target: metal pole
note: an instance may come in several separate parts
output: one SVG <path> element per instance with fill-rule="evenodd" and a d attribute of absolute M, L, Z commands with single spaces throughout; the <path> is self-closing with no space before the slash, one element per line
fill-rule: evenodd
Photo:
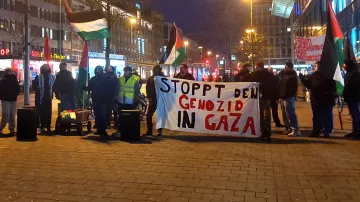
<path fill-rule="evenodd" d="M 133 60 L 132 56 L 133 58 L 133 44 L 132 37 L 133 39 L 132 32 L 132 22 L 130 22 L 131 29 L 130 32 L 130 36 L 131 40 L 130 38 L 131 44 L 131 51 L 130 56 L 131 60 Z"/>
<path fill-rule="evenodd" d="M 59 51 L 60 61 L 61 63 L 62 47 L 62 0 L 59 0 Z"/>
<path fill-rule="evenodd" d="M 25 0 L 25 17 L 24 21 L 25 25 L 25 45 L 24 50 L 25 48 L 24 63 L 24 106 L 26 106 L 30 105 L 30 100 L 29 96 L 30 92 L 30 87 L 29 85 L 30 81 L 29 74 L 29 70 L 30 50 L 30 46 L 29 48 L 30 42 L 30 33 L 29 14 L 29 0 Z"/>

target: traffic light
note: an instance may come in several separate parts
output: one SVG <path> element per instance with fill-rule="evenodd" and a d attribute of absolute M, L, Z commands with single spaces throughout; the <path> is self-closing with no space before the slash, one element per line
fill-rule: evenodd
<path fill-rule="evenodd" d="M 208 65 L 210 61 L 208 60 L 207 60 L 204 62 Z"/>

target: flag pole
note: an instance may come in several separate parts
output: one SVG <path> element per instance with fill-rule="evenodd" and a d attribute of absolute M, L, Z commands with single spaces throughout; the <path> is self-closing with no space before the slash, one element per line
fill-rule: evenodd
<path fill-rule="evenodd" d="M 88 85 L 89 75 L 89 57 L 87 53 L 87 60 L 86 75 L 86 82 L 85 87 L 89 86 Z M 83 97 L 82 104 L 83 102 L 82 106 L 82 109 L 85 109 L 85 93 L 87 93 L 85 90 L 82 94 L 82 99 Z M 85 41 L 85 45 L 88 46 L 87 41 L 86 39 Z"/>
<path fill-rule="evenodd" d="M 341 130 L 343 130 L 343 126 L 342 117 L 341 115 L 343 110 L 343 105 L 341 105 L 340 100 L 340 96 L 338 96 L 338 112 L 339 120 L 341 128 Z"/>

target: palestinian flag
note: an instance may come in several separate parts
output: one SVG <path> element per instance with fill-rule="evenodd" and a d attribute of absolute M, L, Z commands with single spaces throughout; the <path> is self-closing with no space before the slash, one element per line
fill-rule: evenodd
<path fill-rule="evenodd" d="M 342 95 L 344 87 L 344 81 L 341 72 L 340 67 L 342 66 L 344 58 L 342 49 L 343 47 L 344 36 L 343 35 L 329 0 L 327 0 L 327 28 L 324 45 L 323 50 L 321 57 L 321 63 L 318 71 L 322 73 L 329 78 L 333 78 L 335 81 L 338 95 Z"/>
<path fill-rule="evenodd" d="M 73 13 L 68 3 L 68 0 L 66 0 L 65 3 L 65 9 L 67 17 L 72 28 L 75 32 L 79 34 L 82 39 L 86 41 L 91 40 L 106 38 L 110 38 L 110 32 L 109 30 L 107 21 L 104 15 L 100 11 L 96 10 L 87 11 L 83 12 L 79 12 Z"/>
<path fill-rule="evenodd" d="M 179 32 L 175 24 L 174 24 L 172 28 L 170 37 L 169 42 L 167 46 L 166 51 L 163 56 L 160 62 L 160 64 L 164 64 L 169 65 L 176 67 L 180 65 L 185 59 L 186 58 L 185 49 L 182 42 L 181 37 L 179 34 Z"/>

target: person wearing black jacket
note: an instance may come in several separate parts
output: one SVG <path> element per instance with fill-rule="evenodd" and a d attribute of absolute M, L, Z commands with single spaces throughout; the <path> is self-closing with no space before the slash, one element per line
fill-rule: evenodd
<path fill-rule="evenodd" d="M 103 69 L 100 65 L 95 68 L 95 76 L 90 79 L 89 84 L 86 89 L 88 91 L 92 93 L 92 98 L 95 116 L 95 123 L 97 126 L 97 133 L 95 133 L 101 136 L 108 136 L 108 133 L 106 131 L 106 119 L 108 106 L 107 106 L 111 101 L 113 98 L 111 83 L 106 75 L 103 71 Z"/>
<path fill-rule="evenodd" d="M 73 110 L 76 108 L 75 91 L 75 81 L 73 77 L 72 76 L 71 72 L 66 69 L 67 67 L 66 63 L 61 63 L 60 66 L 60 71 L 56 76 L 55 82 L 54 83 L 53 90 L 57 99 L 60 99 L 61 103 L 60 105 L 61 109 L 61 111 L 68 110 Z"/>
<path fill-rule="evenodd" d="M 264 62 L 260 62 L 256 64 L 256 71 L 255 71 L 251 74 L 251 78 L 250 81 L 259 83 L 260 98 L 259 102 L 260 108 L 260 124 L 261 128 L 262 138 L 269 140 L 270 140 L 271 134 L 271 104 L 270 99 L 271 101 L 272 97 L 276 90 L 275 91 L 276 86 L 274 86 L 271 79 L 271 75 L 268 71 L 268 70 L 264 68 Z"/>
<path fill-rule="evenodd" d="M 279 80 L 277 76 L 275 74 L 274 76 L 273 69 L 270 67 L 268 67 L 268 70 L 270 74 L 271 75 L 269 79 L 272 80 L 272 85 L 276 85 L 275 86 L 274 88 L 275 92 L 271 98 L 271 108 L 273 120 L 276 126 L 276 127 L 281 128 L 286 127 L 282 124 L 281 123 L 278 114 L 278 98 Z"/>
<path fill-rule="evenodd" d="M 3 130 L 8 123 L 9 125 L 10 135 L 14 135 L 15 131 L 15 122 L 16 108 L 16 104 L 17 98 L 20 92 L 20 87 L 15 74 L 12 70 L 11 68 L 6 68 L 4 74 L 3 78 L 0 81 L 0 97 L 2 108 L 2 114 L 0 130 L 0 134 L 1 136 Z"/>
<path fill-rule="evenodd" d="M 155 85 L 155 77 L 158 76 L 164 76 L 163 72 L 162 74 L 162 69 L 160 65 L 158 64 L 153 67 L 153 74 L 147 81 L 146 90 L 147 96 L 149 100 L 149 104 L 147 113 L 146 118 L 147 116 L 147 132 L 143 135 L 146 136 L 152 136 L 153 134 L 153 127 L 152 118 L 157 109 L 157 99 Z M 158 129 L 158 136 L 162 136 L 162 129 Z"/>
<path fill-rule="evenodd" d="M 188 72 L 188 66 L 185 64 L 181 64 L 180 68 L 180 72 L 173 77 L 175 78 L 189 80 L 195 80 L 194 76 Z"/>
<path fill-rule="evenodd" d="M 348 105 L 348 106 L 352 120 L 352 131 L 351 133 L 346 135 L 345 137 L 352 137 L 355 139 L 360 139 L 360 73 L 356 66 L 356 63 L 352 60 L 345 60 L 343 65 L 343 69 L 345 69 L 346 73 L 344 77 L 344 89 L 343 94 L 344 100 Z"/>
<path fill-rule="evenodd" d="M 326 77 L 321 72 L 317 71 L 318 66 L 321 62 L 317 62 L 314 73 L 306 77 L 300 74 L 301 81 L 306 88 L 310 90 L 310 98 L 313 115 L 313 127 L 311 137 L 318 137 L 322 131 L 324 133 L 324 137 L 328 138 L 332 132 L 333 128 L 333 107 L 335 106 L 336 92 L 336 84 L 334 80 Z"/>
<path fill-rule="evenodd" d="M 287 62 L 284 69 L 279 73 L 279 100 L 283 113 L 284 123 L 286 127 L 285 135 L 294 136 L 302 136 L 299 130 L 298 121 L 297 115 L 295 109 L 295 98 L 297 93 L 298 83 L 298 79 L 296 71 L 293 68 L 293 63 Z"/>
<path fill-rule="evenodd" d="M 118 124 L 118 112 L 116 100 L 117 97 L 119 92 L 119 86 L 120 84 L 118 79 L 115 73 L 116 71 L 116 67 L 112 66 L 108 66 L 106 69 L 106 75 L 108 78 L 110 83 L 112 96 L 113 99 L 111 99 L 109 104 L 106 106 L 108 106 L 107 113 L 107 126 L 109 126 L 111 125 L 110 120 L 113 113 L 114 116 L 114 126 L 116 127 Z"/>
<path fill-rule="evenodd" d="M 237 82 L 250 82 L 251 76 L 249 68 L 251 68 L 251 65 L 249 63 L 245 63 L 241 68 L 239 71 L 239 73 L 235 76 L 234 81 Z"/>

